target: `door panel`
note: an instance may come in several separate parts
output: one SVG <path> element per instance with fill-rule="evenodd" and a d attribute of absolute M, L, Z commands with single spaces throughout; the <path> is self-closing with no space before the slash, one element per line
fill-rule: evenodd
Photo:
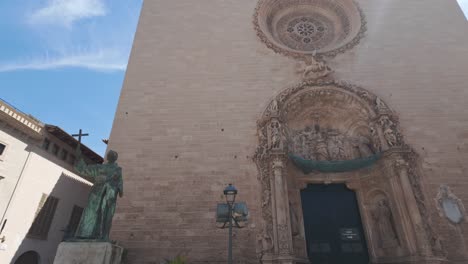
<path fill-rule="evenodd" d="M 367 264 L 369 260 L 367 247 L 364 235 L 355 192 L 347 189 L 345 185 L 338 184 L 336 185 L 310 185 L 305 189 L 301 191 L 301 195 L 307 244 L 307 250 L 309 258 L 312 264 L 339 264 L 343 263 L 352 264 Z"/>

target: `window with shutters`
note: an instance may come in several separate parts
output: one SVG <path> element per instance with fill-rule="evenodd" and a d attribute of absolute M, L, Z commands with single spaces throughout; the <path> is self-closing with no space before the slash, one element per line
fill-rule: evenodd
<path fill-rule="evenodd" d="M 42 148 L 46 150 L 47 151 L 48 151 L 51 143 L 49 139 L 47 138 L 45 138 L 43 142 Z"/>
<path fill-rule="evenodd" d="M 58 156 L 59 152 L 60 149 L 58 145 L 54 143 L 52 149 L 52 153 L 56 156 Z"/>
<path fill-rule="evenodd" d="M 27 237 L 36 239 L 47 240 L 48 233 L 55 214 L 59 199 L 55 197 L 43 194 L 39 204 L 39 206 L 36 212 L 35 218 L 28 232 Z"/>
<path fill-rule="evenodd" d="M 68 159 L 68 151 L 64 149 L 62 149 L 60 154 L 60 158 L 65 161 Z"/>
<path fill-rule="evenodd" d="M 4 160 L 3 159 L 7 145 L 1 142 L 0 143 L 0 160 Z"/>
<path fill-rule="evenodd" d="M 65 234 L 65 238 L 68 238 L 73 237 L 78 227 L 82 214 L 84 209 L 81 207 L 75 205 L 73 208 Z"/>

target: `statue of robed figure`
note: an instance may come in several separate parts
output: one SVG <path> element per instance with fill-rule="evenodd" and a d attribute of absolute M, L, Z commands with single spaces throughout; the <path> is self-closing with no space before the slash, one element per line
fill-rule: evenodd
<path fill-rule="evenodd" d="M 83 213 L 78 227 L 73 240 L 82 240 L 109 241 L 109 234 L 111 229 L 112 219 L 115 211 L 117 196 L 123 197 L 123 187 L 122 170 L 116 162 L 118 155 L 114 150 L 109 150 L 107 154 L 107 163 L 103 164 L 89 165 L 86 164 L 81 154 L 80 145 L 78 145 L 76 152 L 77 160 L 75 164 L 75 168 L 78 173 L 85 177 L 91 178 L 95 181 L 90 192 L 87 205 Z"/>

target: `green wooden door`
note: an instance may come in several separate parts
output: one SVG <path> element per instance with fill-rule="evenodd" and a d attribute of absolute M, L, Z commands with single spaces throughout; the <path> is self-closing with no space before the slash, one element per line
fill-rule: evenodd
<path fill-rule="evenodd" d="M 334 185 L 310 185 L 305 189 L 301 191 L 302 204 L 307 244 L 307 250 L 309 258 L 312 264 L 365 264 L 369 263 L 368 251 L 363 231 L 361 219 L 355 193 L 351 190 L 347 189 L 345 185 L 338 184 Z"/>

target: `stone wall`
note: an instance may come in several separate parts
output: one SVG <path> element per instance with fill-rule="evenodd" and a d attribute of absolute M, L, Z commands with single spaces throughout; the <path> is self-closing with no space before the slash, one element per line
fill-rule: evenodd
<path fill-rule="evenodd" d="M 214 212 L 216 203 L 223 201 L 222 190 L 230 182 L 239 189 L 239 199 L 247 202 L 252 214 L 249 228 L 236 231 L 234 242 L 236 260 L 242 263 L 257 263 L 256 238 L 260 215 L 260 191 L 257 168 L 252 160 L 257 144 L 257 121 L 271 100 L 281 91 L 299 83 L 298 62 L 266 47 L 257 36 L 252 22 L 256 1 L 236 0 L 162 1 L 145 1 L 108 148 L 120 152 L 119 164 L 123 167 L 125 196 L 119 201 L 113 228 L 113 239 L 119 240 L 128 251 L 130 263 L 154 263 L 180 253 L 188 256 L 190 263 L 222 263 L 227 255 L 227 230 L 215 229 Z M 468 65 L 468 23 L 455 1 L 382 1 L 358 0 L 367 20 L 367 34 L 355 48 L 326 61 L 335 72 L 332 78 L 358 85 L 379 96 L 398 114 L 405 139 L 420 155 L 423 174 L 428 183 L 428 197 L 436 225 L 452 263 L 462 259 L 460 244 L 452 238 L 458 231 L 437 213 L 435 198 L 440 184 L 447 184 L 466 205 L 468 198 L 467 160 L 468 156 L 468 109 L 466 105 L 468 76 L 466 72 Z M 460 237 L 468 238 L 466 233 Z"/>

